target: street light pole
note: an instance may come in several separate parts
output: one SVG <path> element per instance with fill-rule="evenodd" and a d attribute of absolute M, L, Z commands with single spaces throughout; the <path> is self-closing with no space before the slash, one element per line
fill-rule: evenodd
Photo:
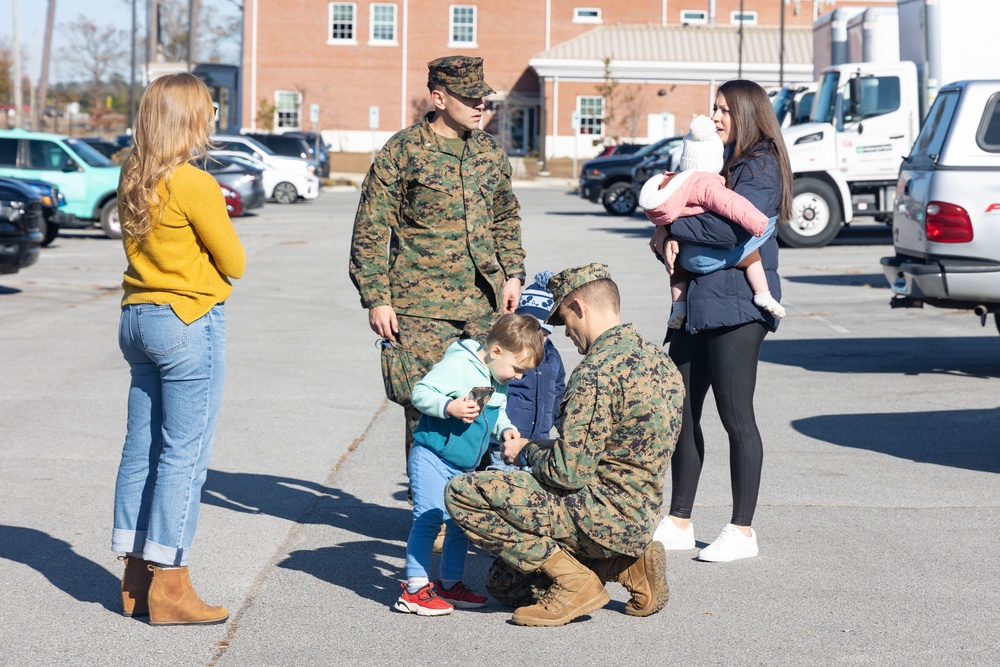
<path fill-rule="evenodd" d="M 739 37 L 738 50 L 738 79 L 742 79 L 742 67 L 743 45 L 744 15 L 744 0 L 740 0 L 740 18 L 738 32 Z"/>
<path fill-rule="evenodd" d="M 780 4 L 780 38 L 779 61 L 779 86 L 784 86 L 784 68 L 785 46 L 785 7 L 787 3 L 787 0 L 779 0 Z"/>

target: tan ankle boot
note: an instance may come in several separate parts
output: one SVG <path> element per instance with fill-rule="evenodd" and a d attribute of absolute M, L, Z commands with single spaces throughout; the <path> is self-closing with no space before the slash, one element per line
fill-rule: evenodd
<path fill-rule="evenodd" d="M 632 597 L 626 605 L 625 613 L 632 616 L 643 617 L 658 612 L 667 604 L 669 597 L 669 587 L 666 580 L 666 555 L 662 543 L 654 540 L 641 558 L 635 558 L 623 555 L 607 560 L 588 559 L 581 561 L 604 582 L 617 582 L 627 589 Z"/>
<path fill-rule="evenodd" d="M 610 601 L 610 597 L 599 577 L 572 557 L 567 551 L 560 550 L 547 559 L 540 569 L 553 580 L 553 584 L 536 604 L 519 608 L 514 612 L 511 621 L 518 625 L 541 626 L 560 626 L 602 607 Z"/>
<path fill-rule="evenodd" d="M 125 568 L 122 580 L 121 588 L 123 607 L 123 615 L 127 617 L 148 615 L 148 594 L 152 579 L 152 573 L 148 570 L 149 563 L 143 559 L 130 556 L 120 556 L 118 560 L 124 560 Z"/>
<path fill-rule="evenodd" d="M 225 607 L 206 605 L 195 592 L 191 583 L 187 567 L 161 568 L 151 564 L 149 568 L 153 575 L 148 597 L 150 625 L 214 624 L 224 622 L 228 617 L 228 612 Z"/>

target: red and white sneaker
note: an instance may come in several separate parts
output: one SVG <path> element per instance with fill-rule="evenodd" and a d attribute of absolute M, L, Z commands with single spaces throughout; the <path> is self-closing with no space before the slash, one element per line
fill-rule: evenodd
<path fill-rule="evenodd" d="M 433 583 L 437 588 L 438 594 L 442 599 L 450 603 L 456 608 L 469 609 L 482 608 L 488 603 L 488 597 L 477 593 L 466 587 L 463 582 L 459 582 L 449 590 L 444 589 L 439 580 Z"/>
<path fill-rule="evenodd" d="M 394 605 L 395 609 L 407 613 L 414 613 L 421 616 L 439 616 L 451 614 L 454 609 L 453 605 L 438 596 L 434 583 L 429 583 L 414 593 L 409 593 L 405 582 L 402 583 L 403 593 Z"/>

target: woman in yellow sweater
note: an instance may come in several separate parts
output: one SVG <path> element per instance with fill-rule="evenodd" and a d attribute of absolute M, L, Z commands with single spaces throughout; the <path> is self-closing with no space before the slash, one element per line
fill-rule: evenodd
<path fill-rule="evenodd" d="M 225 331 L 224 302 L 232 290 L 230 279 L 243 275 L 247 256 L 229 217 L 221 191 L 213 177 L 188 163 L 206 152 L 215 112 L 206 86 L 192 74 L 180 73 L 155 79 L 144 94 L 133 128 L 134 146 L 122 166 L 118 197 L 127 265 L 118 342 L 131 370 L 127 430 L 115 491 L 112 549 L 126 554 L 122 590 L 125 616 L 149 615 L 152 625 L 219 623 L 229 618 L 225 607 L 206 605 L 192 589 L 187 567 L 221 404 L 225 366 Z"/>

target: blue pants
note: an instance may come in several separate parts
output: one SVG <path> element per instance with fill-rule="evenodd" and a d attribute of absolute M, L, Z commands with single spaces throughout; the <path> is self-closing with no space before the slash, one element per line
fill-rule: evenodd
<path fill-rule="evenodd" d="M 692 273 L 699 274 L 706 274 L 734 266 L 752 252 L 760 247 L 775 232 L 777 216 L 770 218 L 765 231 L 760 237 L 753 237 L 744 244 L 730 250 L 688 243 L 681 243 L 678 254 L 678 261 L 683 268 Z"/>
<path fill-rule="evenodd" d="M 219 304 L 189 326 L 180 320 L 169 305 L 139 304 L 123 307 L 118 342 L 132 373 L 128 399 L 127 431 L 115 487 L 112 550 L 137 554 L 154 563 L 186 566 L 199 514 L 201 490 L 207 474 L 222 397 L 225 368 L 225 327 L 224 304 Z"/>
<path fill-rule="evenodd" d="M 440 579 L 460 581 L 463 577 L 466 553 L 468 549 L 468 539 L 459 527 L 454 524 L 444 505 L 444 490 L 449 480 L 467 471 L 454 466 L 423 445 L 414 442 L 408 457 L 408 472 L 413 503 L 414 520 L 407 543 L 406 577 L 429 577 L 434 541 L 444 521 L 446 532 L 440 562 Z"/>

